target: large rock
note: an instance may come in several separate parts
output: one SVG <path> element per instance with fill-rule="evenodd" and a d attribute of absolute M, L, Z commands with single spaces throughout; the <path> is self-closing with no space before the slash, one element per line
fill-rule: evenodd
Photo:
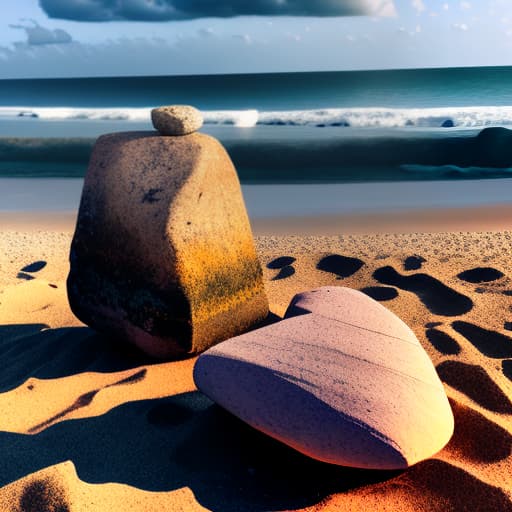
<path fill-rule="evenodd" d="M 95 146 L 85 180 L 76 229 L 71 248 L 68 293 L 71 308 L 78 318 L 99 331 L 127 339 L 148 353 L 158 357 L 170 357 L 199 352 L 222 340 L 241 333 L 266 316 L 268 309 L 260 268 L 236 172 L 227 153 L 217 140 L 199 133 L 180 137 L 161 137 L 152 132 L 128 132 L 101 136 Z"/>
<path fill-rule="evenodd" d="M 405 468 L 431 456 L 443 448 L 453 434 L 454 420 L 445 392 L 431 361 L 411 330 L 395 315 L 361 292 L 341 287 L 327 287 L 298 295 L 292 301 L 285 320 L 226 341 L 210 349 L 199 357 L 195 365 L 194 376 L 197 387 L 213 400 L 252 426 L 313 458 L 333 464 L 374 469 L 396 469 Z"/>

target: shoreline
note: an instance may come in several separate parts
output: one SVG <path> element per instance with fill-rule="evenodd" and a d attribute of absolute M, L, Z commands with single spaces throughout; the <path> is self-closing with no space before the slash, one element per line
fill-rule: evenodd
<path fill-rule="evenodd" d="M 426 233 L 459 232 L 498 232 L 512 229 L 512 204 L 498 204 L 486 206 L 449 208 L 411 209 L 389 211 L 355 213 L 332 215 L 284 216 L 250 218 L 254 236 L 285 236 L 289 235 L 308 236 L 329 236 L 343 234 Z M 38 231 L 74 232 L 77 214 L 77 210 L 64 210 L 62 211 L 0 211 L 0 221 L 1 231 L 33 232 Z"/>

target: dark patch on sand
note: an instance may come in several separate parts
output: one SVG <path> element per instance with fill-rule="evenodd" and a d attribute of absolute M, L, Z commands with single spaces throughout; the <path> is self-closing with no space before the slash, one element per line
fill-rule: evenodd
<path fill-rule="evenodd" d="M 21 269 L 21 272 L 26 272 L 33 273 L 38 272 L 44 268 L 47 264 L 47 262 L 42 260 L 39 260 L 27 265 Z"/>
<path fill-rule="evenodd" d="M 48 286 L 52 288 L 57 289 L 58 287 L 57 285 L 49 283 Z"/>
<path fill-rule="evenodd" d="M 451 406 L 454 414 L 455 424 L 454 434 L 446 449 L 452 452 L 464 459 L 468 459 L 477 463 L 483 463 L 485 464 L 497 462 L 507 458 L 510 455 L 512 446 L 512 437 L 510 433 L 475 410 L 451 399 Z"/>
<path fill-rule="evenodd" d="M 70 510 L 65 496 L 62 489 L 54 484 L 50 479 L 39 479 L 29 483 L 24 489 L 19 502 L 18 512 L 69 512 Z"/>
<path fill-rule="evenodd" d="M 479 365 L 472 365 L 457 361 L 445 361 L 437 366 L 436 369 L 442 381 L 463 393 L 479 405 L 489 410 L 499 413 L 512 414 L 512 404 L 509 399 L 500 388 L 489 376 L 485 370 Z"/>
<path fill-rule="evenodd" d="M 441 322 L 429 322 L 425 324 L 426 329 L 427 328 L 430 329 L 443 325 L 443 323 Z"/>
<path fill-rule="evenodd" d="M 512 322 L 504 322 L 504 329 L 511 331 L 512 331 Z"/>
<path fill-rule="evenodd" d="M 290 277 L 295 274 L 295 270 L 293 266 L 289 265 L 282 268 L 281 268 L 277 275 L 272 278 L 272 280 L 279 280 Z"/>
<path fill-rule="evenodd" d="M 486 329 L 471 323 L 463 321 L 456 321 L 452 323 L 453 329 L 470 341 L 479 351 L 488 357 L 495 358 L 512 358 L 512 338 L 495 331 Z"/>
<path fill-rule="evenodd" d="M 156 196 L 158 194 L 164 190 L 161 188 L 152 188 L 145 192 L 142 199 L 142 203 L 148 203 L 152 204 L 161 200 L 161 198 Z"/>
<path fill-rule="evenodd" d="M 332 254 L 321 259 L 317 265 L 317 269 L 335 274 L 338 279 L 343 279 L 351 276 L 357 272 L 365 263 L 361 260 L 357 258 L 348 257 L 336 254 Z"/>
<path fill-rule="evenodd" d="M 296 258 L 289 256 L 283 256 L 276 258 L 271 261 L 267 264 L 267 268 L 270 269 L 280 269 L 284 267 L 292 265 L 296 260 Z"/>
<path fill-rule="evenodd" d="M 404 261 L 404 268 L 406 271 L 415 270 L 419 270 L 422 266 L 422 264 L 427 261 L 422 257 L 418 255 L 414 255 L 409 257 Z"/>
<path fill-rule="evenodd" d="M 32 275 L 21 272 L 20 271 L 17 275 L 17 278 L 20 279 L 27 280 L 27 281 L 35 279 Z"/>
<path fill-rule="evenodd" d="M 183 423 L 190 419 L 194 416 L 194 410 L 183 404 L 170 402 L 168 403 L 164 403 L 157 405 L 149 410 L 147 414 L 147 419 L 149 423 L 158 427 L 165 428 L 174 427 Z"/>
<path fill-rule="evenodd" d="M 408 276 L 404 276 L 399 273 L 391 266 L 388 266 L 377 269 L 372 276 L 378 281 L 384 284 L 397 287 L 401 289 L 415 293 L 427 308 L 434 314 L 445 316 L 457 316 L 466 313 L 472 309 L 473 305 L 472 300 L 468 297 L 443 284 L 442 282 L 427 274 L 416 274 Z"/>
<path fill-rule="evenodd" d="M 464 281 L 471 283 L 476 283 L 489 282 L 497 280 L 503 277 L 505 275 L 500 271 L 490 267 L 479 267 L 468 270 L 462 272 L 457 275 L 458 278 Z"/>
<path fill-rule="evenodd" d="M 503 373 L 508 379 L 512 381 L 512 360 L 505 360 L 503 361 L 502 362 L 502 369 Z"/>
<path fill-rule="evenodd" d="M 380 301 L 387 301 L 392 300 L 398 297 L 398 292 L 395 288 L 389 287 L 384 287 L 377 286 L 373 287 L 369 287 L 363 288 L 359 290 L 369 296 L 375 300 Z"/>
<path fill-rule="evenodd" d="M 443 354 L 448 355 L 456 355 L 460 353 L 461 349 L 460 345 L 458 344 L 456 340 L 446 333 L 437 329 L 431 328 L 426 331 L 426 337 L 437 350 Z"/>
<path fill-rule="evenodd" d="M 279 272 L 271 280 L 279 280 L 290 277 L 295 274 L 295 270 L 292 265 L 296 260 L 296 258 L 289 256 L 282 256 L 272 260 L 267 264 L 267 268 L 272 269 L 279 269 Z"/>

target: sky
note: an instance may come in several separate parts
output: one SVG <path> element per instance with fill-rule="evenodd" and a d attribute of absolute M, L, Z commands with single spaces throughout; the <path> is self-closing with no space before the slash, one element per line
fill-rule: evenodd
<path fill-rule="evenodd" d="M 0 78 L 12 78 L 240 73 L 475 66 L 512 64 L 512 0 L 16 0 L 0 0 Z"/>

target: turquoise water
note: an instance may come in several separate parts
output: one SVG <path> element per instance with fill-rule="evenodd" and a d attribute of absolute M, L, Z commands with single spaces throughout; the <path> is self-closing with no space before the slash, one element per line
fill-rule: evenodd
<path fill-rule="evenodd" d="M 154 105 L 183 103 L 192 104 L 201 109 L 205 119 L 204 131 L 217 137 L 223 142 L 233 158 L 242 182 L 320 182 L 451 180 L 507 177 L 511 175 L 512 158 L 509 154 L 510 140 L 506 131 L 480 133 L 487 128 L 512 126 L 512 67 L 416 70 L 169 77 L 134 77 L 75 79 L 0 80 L 0 177 L 83 177 L 94 139 L 100 134 L 115 131 L 150 129 L 149 112 Z"/>

